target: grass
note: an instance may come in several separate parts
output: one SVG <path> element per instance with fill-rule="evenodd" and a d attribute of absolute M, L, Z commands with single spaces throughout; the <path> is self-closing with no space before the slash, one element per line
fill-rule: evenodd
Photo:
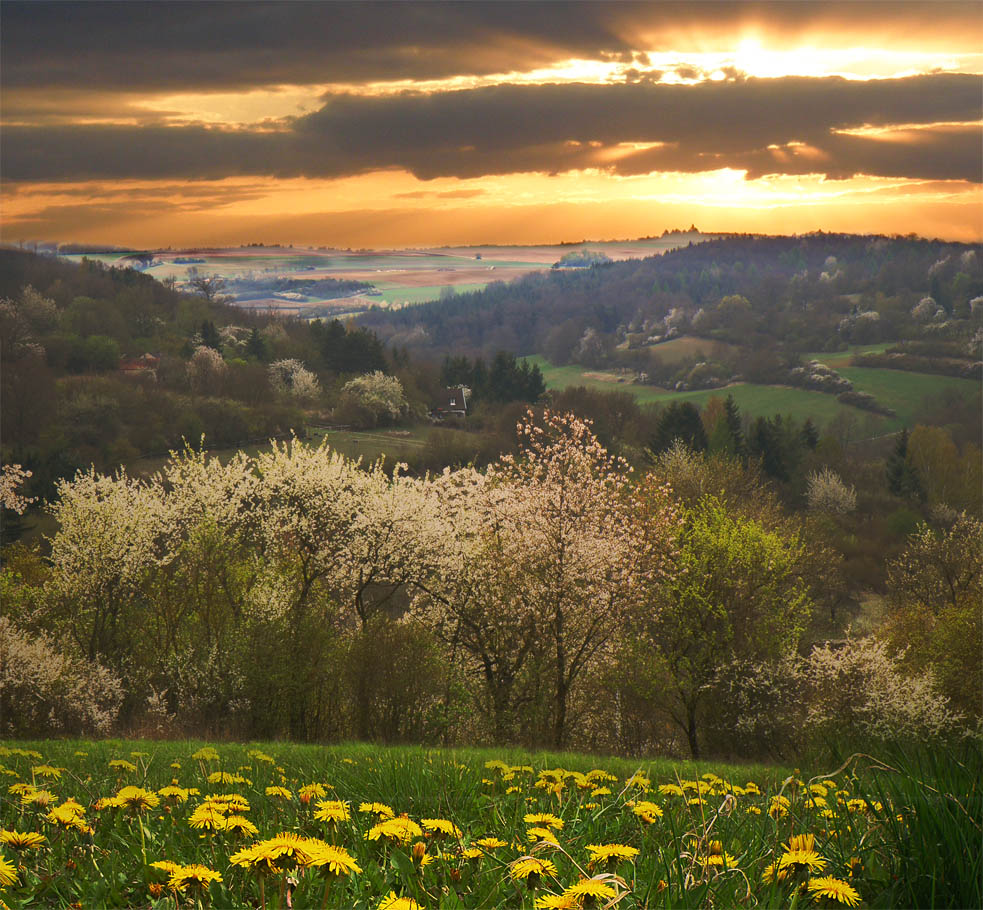
<path fill-rule="evenodd" d="M 595 379 L 585 375 L 593 372 L 577 366 L 555 367 L 540 355 L 525 358 L 539 365 L 548 389 L 580 385 L 604 391 L 624 391 L 634 395 L 640 404 L 666 404 L 676 401 L 690 401 L 702 408 L 710 398 L 732 395 L 742 411 L 755 417 L 790 414 L 801 421 L 808 417 L 820 424 L 824 424 L 846 414 L 865 425 L 871 436 L 892 431 L 900 425 L 900 421 L 886 418 L 838 402 L 834 396 L 814 391 L 790 387 L 739 383 L 720 389 L 674 392 L 645 385 Z"/>
<path fill-rule="evenodd" d="M 466 283 L 454 285 L 411 286 L 397 285 L 388 286 L 383 282 L 378 282 L 377 288 L 381 293 L 381 299 L 390 304 L 414 304 L 437 300 L 440 296 L 445 287 L 451 287 L 456 293 L 465 293 L 484 289 L 487 283 Z"/>
<path fill-rule="evenodd" d="M 0 842 L 2 857 L 16 866 L 17 881 L 2 894 L 7 906 L 175 906 L 166 873 L 149 865 L 154 862 L 200 863 L 223 877 L 193 897 L 196 906 L 247 907 L 339 907 L 375 910 L 390 891 L 412 898 L 425 908 L 533 908 L 534 899 L 559 894 L 586 876 L 613 889 L 619 908 L 806 905 L 796 893 L 809 874 L 790 866 L 784 881 L 769 883 L 766 868 L 784 856 L 791 835 L 814 835 L 817 873 L 848 881 L 866 904 L 880 906 L 978 906 L 979 851 L 971 848 L 980 813 L 978 749 L 955 769 L 941 752 L 919 768 L 895 770 L 901 763 L 847 763 L 833 775 L 771 766 L 619 759 L 563 753 L 363 745 L 213 744 L 211 756 L 201 753 L 201 741 L 46 741 L 0 744 L 6 786 L 0 790 L 0 826 L 7 831 L 40 832 L 47 839 L 40 849 L 20 852 Z M 217 830 L 193 828 L 188 819 L 202 801 L 238 793 L 261 841 L 287 832 L 347 849 L 361 871 L 329 881 L 301 859 L 283 858 L 271 874 L 231 863 L 230 857 L 253 839 L 223 829 L 228 810 L 218 812 Z M 402 843 L 366 837 L 383 815 L 359 810 L 362 803 L 381 803 L 425 828 L 425 819 L 444 819 L 458 827 L 459 835 L 419 834 Z M 128 785 L 154 791 L 170 784 L 192 790 L 185 799 L 150 793 L 145 811 L 102 803 Z M 528 855 L 551 861 L 557 870 L 529 883 L 513 876 L 514 862 Z M 639 851 L 634 859 L 591 865 L 588 844 L 621 844 Z M 332 825 L 314 817 L 323 798 L 348 802 L 351 817 Z M 78 801 L 77 824 L 47 814 L 70 798 Z M 535 825 L 552 829 L 555 845 L 533 844 L 526 830 Z M 809 789 L 809 780 L 822 786 L 829 812 Z M 302 787 L 320 784 L 324 792 L 303 800 Z M 478 846 L 480 837 L 500 838 L 500 847 Z M 548 813 L 539 823 L 525 820 L 528 813 Z M 109 765 L 114 759 L 132 763 L 117 770 Z M 285 787 L 288 794 L 267 793 L 269 786 Z"/>
<path fill-rule="evenodd" d="M 978 393 L 980 389 L 979 381 L 969 379 L 878 368 L 858 367 L 840 367 L 838 372 L 853 383 L 857 390 L 870 393 L 878 402 L 895 410 L 900 421 L 910 426 L 925 408 L 927 399 L 947 390 L 953 390 L 968 397 Z"/>
<path fill-rule="evenodd" d="M 662 363 L 672 365 L 698 356 L 702 359 L 709 360 L 719 360 L 729 358 L 740 351 L 737 347 L 728 343 L 700 338 L 692 336 L 682 336 L 668 341 L 646 346 L 648 350 L 656 355 Z"/>

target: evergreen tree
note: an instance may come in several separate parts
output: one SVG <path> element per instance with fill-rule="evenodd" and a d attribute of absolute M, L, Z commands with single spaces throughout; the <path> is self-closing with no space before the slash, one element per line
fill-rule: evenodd
<path fill-rule="evenodd" d="M 706 451 L 708 444 L 706 433 L 698 410 L 691 402 L 674 402 L 667 407 L 660 417 L 650 447 L 653 454 L 659 454 L 669 449 L 676 440 L 680 440 L 696 453 Z"/>
<path fill-rule="evenodd" d="M 214 323 L 210 320 L 204 320 L 201 325 L 200 332 L 203 345 L 217 351 L 221 351 L 221 343 L 219 334 Z"/>
<path fill-rule="evenodd" d="M 811 450 L 815 450 L 819 441 L 819 434 L 811 418 L 807 418 L 804 423 L 801 432 L 802 442 Z"/>
<path fill-rule="evenodd" d="M 269 353 L 265 339 L 256 328 L 253 328 L 247 341 L 246 348 L 247 355 L 261 362 L 266 362 L 269 358 Z"/>
<path fill-rule="evenodd" d="M 724 404 L 725 413 L 724 418 L 728 432 L 733 441 L 733 455 L 742 456 L 746 454 L 746 446 L 743 434 L 741 418 L 739 408 L 732 394 L 728 394 Z"/>
<path fill-rule="evenodd" d="M 917 468 L 908 460 L 907 455 L 909 435 L 906 426 L 899 436 L 892 454 L 888 459 L 886 465 L 886 476 L 888 487 L 891 493 L 905 499 L 924 499 L 924 494 L 920 478 Z"/>

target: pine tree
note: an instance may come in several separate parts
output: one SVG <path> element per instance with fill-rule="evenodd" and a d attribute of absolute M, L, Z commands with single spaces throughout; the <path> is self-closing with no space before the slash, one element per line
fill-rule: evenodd
<path fill-rule="evenodd" d="M 888 487 L 891 493 L 905 499 L 924 499 L 924 494 L 920 478 L 917 468 L 907 460 L 907 454 L 909 435 L 906 426 L 899 436 L 892 454 L 888 459 L 886 465 L 886 476 Z"/>
<path fill-rule="evenodd" d="M 725 413 L 724 418 L 728 430 L 733 442 L 733 453 L 738 456 L 746 455 L 746 447 L 742 429 L 742 423 L 739 408 L 732 394 L 728 394 L 724 404 Z"/>

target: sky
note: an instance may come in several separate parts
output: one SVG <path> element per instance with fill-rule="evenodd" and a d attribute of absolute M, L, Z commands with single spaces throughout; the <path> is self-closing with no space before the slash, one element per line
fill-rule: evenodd
<path fill-rule="evenodd" d="M 228 246 L 262 242 L 349 248 L 528 243 L 636 238 L 694 224 L 706 231 L 801 233 L 818 230 L 983 240 L 983 110 L 983 7 L 977 2 L 559 2 L 181 2 L 4 2 L 0 14 L 0 240 L 105 243 L 142 248 Z"/>

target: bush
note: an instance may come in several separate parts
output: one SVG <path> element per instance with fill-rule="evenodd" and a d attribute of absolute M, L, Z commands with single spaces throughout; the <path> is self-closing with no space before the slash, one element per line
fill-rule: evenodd
<path fill-rule="evenodd" d="M 109 670 L 95 663 L 72 657 L 60 651 L 48 637 L 29 635 L 19 629 L 6 617 L 0 617 L 0 729 L 4 736 L 16 737 L 90 733 L 104 735 L 113 727 L 123 700 L 123 685 Z"/>
<path fill-rule="evenodd" d="M 887 644 L 872 637 L 848 640 L 844 646 L 833 647 L 829 644 L 814 649 L 803 665 L 804 682 L 810 693 L 810 703 L 806 723 L 814 732 L 834 738 L 859 736 L 884 740 L 901 738 L 922 741 L 958 733 L 961 717 L 950 710 L 948 699 L 937 691 L 934 679 L 929 672 L 915 676 L 904 674 L 900 655 L 891 655 Z"/>

